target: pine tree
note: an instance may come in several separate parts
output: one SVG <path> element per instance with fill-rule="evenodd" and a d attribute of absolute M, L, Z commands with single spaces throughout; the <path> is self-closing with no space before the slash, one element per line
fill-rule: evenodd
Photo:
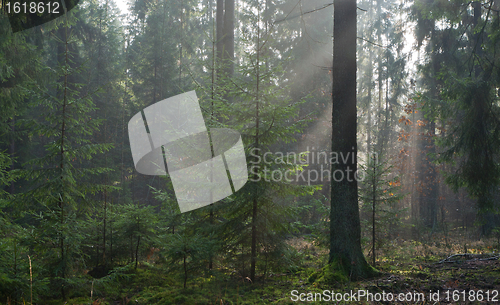
<path fill-rule="evenodd" d="M 27 250 L 22 243 L 24 233 L 21 226 L 12 221 L 12 216 L 7 213 L 13 197 L 13 195 L 2 189 L 9 186 L 15 178 L 9 170 L 13 161 L 6 152 L 0 152 L 0 238 L 2 242 L 0 245 L 0 251 L 5 254 L 0 257 L 0 274 L 3 274 L 0 278 L 0 296 L 5 299 L 15 302 L 27 291 L 27 284 L 22 273 L 26 271 L 26 264 L 23 260 Z"/>
<path fill-rule="evenodd" d="M 31 184 L 31 188 L 23 194 L 23 201 L 31 203 L 33 221 L 37 224 L 34 228 L 36 242 L 33 246 L 35 251 L 40 255 L 45 267 L 44 274 L 49 277 L 52 291 L 60 291 L 60 296 L 65 300 L 69 288 L 76 286 L 79 279 L 71 276 L 71 271 L 84 265 L 82 245 L 86 239 L 83 220 L 83 216 L 88 209 L 87 196 L 103 190 L 103 186 L 92 182 L 90 177 L 110 171 L 106 168 L 89 166 L 93 156 L 109 150 L 112 146 L 108 144 L 95 144 L 89 138 L 99 127 L 101 120 L 93 119 L 88 115 L 96 110 L 92 100 L 93 91 L 85 95 L 79 92 L 83 85 L 74 82 L 75 74 L 83 72 L 83 67 L 74 67 L 73 56 L 69 49 L 76 41 L 69 28 L 73 18 L 69 13 L 58 31 L 58 43 L 62 46 L 58 65 L 54 68 L 45 67 L 46 83 L 34 83 L 34 89 L 29 93 L 34 97 L 32 107 L 38 110 L 40 117 L 27 123 L 32 131 L 31 137 L 35 137 L 45 144 L 43 155 L 26 163 L 23 175 Z"/>
<path fill-rule="evenodd" d="M 247 50 L 240 57 L 240 65 L 235 67 L 235 73 L 232 78 L 219 73 L 215 82 L 213 77 L 219 67 L 216 58 L 216 41 L 212 42 L 214 53 L 204 64 L 207 72 L 207 78 L 199 82 L 200 104 L 204 113 L 208 127 L 226 127 L 239 131 L 247 148 L 247 160 L 251 166 L 247 185 L 230 197 L 221 202 L 190 213 L 192 223 L 186 222 L 182 229 L 192 233 L 197 232 L 204 238 L 220 240 L 215 246 L 221 259 L 226 258 L 227 264 L 239 266 L 241 275 L 255 281 L 259 270 L 266 272 L 270 256 L 286 248 L 280 235 L 291 230 L 291 226 L 279 220 L 284 218 L 293 219 L 295 208 L 279 198 L 296 195 L 310 193 L 314 188 L 297 187 L 282 179 L 276 180 L 272 175 L 284 177 L 285 172 L 296 172 L 300 169 L 298 164 L 287 164 L 277 156 L 272 157 L 272 164 L 261 164 L 259 160 L 265 152 L 270 153 L 271 146 L 280 143 L 289 143 L 295 141 L 295 135 L 309 121 L 296 117 L 301 103 L 292 102 L 284 89 L 277 90 L 274 84 L 284 78 L 283 67 L 276 62 L 274 68 L 264 53 L 264 47 L 273 45 L 272 39 L 263 27 L 258 26 L 258 20 L 261 20 L 262 4 L 251 2 L 255 9 L 247 11 L 239 17 L 257 25 L 255 31 L 249 31 L 239 37 L 240 45 L 239 50 Z"/>
<path fill-rule="evenodd" d="M 42 54 L 33 43 L 35 30 L 24 31 L 13 34 L 6 15 L 0 13 L 0 238 L 2 242 L 0 248 L 2 255 L 0 259 L 0 298 L 12 303 L 21 302 L 21 298 L 29 293 L 28 286 L 25 275 L 28 271 L 28 262 L 27 257 L 29 250 L 26 241 L 29 236 L 23 226 L 24 222 L 25 205 L 19 205 L 15 199 L 22 190 L 23 181 L 19 179 L 18 171 L 29 154 L 28 146 L 25 141 L 27 137 L 25 132 L 19 124 L 29 112 L 29 89 L 33 88 L 30 79 L 41 79 L 42 75 L 40 75 Z"/>
<path fill-rule="evenodd" d="M 498 32 L 498 16 L 494 15 L 495 3 L 484 7 L 477 1 L 466 3 L 458 1 L 444 2 L 438 1 L 429 5 L 417 0 L 413 7 L 413 15 L 417 22 L 416 35 L 420 44 L 428 38 L 429 62 L 423 66 L 424 76 L 429 83 L 441 87 L 437 93 L 433 85 L 423 89 L 418 99 L 424 106 L 424 111 L 432 122 L 440 121 L 442 126 L 433 126 L 447 132 L 437 143 L 441 147 L 436 153 L 437 161 L 457 163 L 456 169 L 447 176 L 446 180 L 456 192 L 462 187 L 466 188 L 471 196 L 477 199 L 478 214 L 485 225 L 482 233 L 486 235 L 493 226 L 493 218 L 485 216 L 499 209 L 491 199 L 495 193 L 495 188 L 499 183 L 498 154 L 500 150 L 498 132 L 498 106 L 495 101 L 497 93 L 497 57 L 496 53 Z M 444 20 L 448 25 L 443 28 L 437 28 L 436 24 Z M 440 10 L 432 10 L 441 4 Z"/>
<path fill-rule="evenodd" d="M 390 231 L 395 232 L 398 221 L 398 212 L 401 217 L 401 210 L 396 207 L 396 203 L 404 197 L 399 194 L 400 182 L 398 177 L 389 177 L 394 168 L 388 164 L 388 161 L 382 161 L 377 154 L 372 153 L 367 164 L 361 167 L 364 173 L 362 182 L 360 198 L 362 203 L 363 210 L 368 211 L 371 215 L 371 225 L 367 225 L 371 232 L 371 240 L 372 266 L 376 265 L 376 248 L 377 240 L 381 243 L 382 236 L 386 236 L 386 238 L 390 238 Z"/>
<path fill-rule="evenodd" d="M 93 160 L 94 165 L 108 168 L 119 168 L 122 162 L 124 137 L 123 124 L 126 105 L 123 96 L 123 83 L 125 76 L 125 67 L 123 50 L 124 36 L 122 25 L 119 19 L 117 9 L 113 1 L 109 0 L 102 3 L 95 1 L 87 2 L 80 12 L 77 27 L 82 29 L 77 35 L 82 36 L 82 53 L 88 67 L 85 81 L 88 85 L 82 88 L 82 92 L 91 92 L 99 90 L 101 93 L 92 97 L 97 110 L 91 114 L 93 119 L 102 120 L 102 125 L 92 136 L 94 143 L 113 143 L 114 147 Z M 104 173 L 98 178 L 103 185 L 108 185 L 104 191 L 92 197 L 95 204 L 94 218 L 98 218 L 99 222 L 94 224 L 99 228 L 93 237 L 98 245 L 93 247 L 95 251 L 92 255 L 95 267 L 104 266 L 100 268 L 108 269 L 112 254 L 109 250 L 111 242 L 108 235 L 109 227 L 108 215 L 113 202 L 117 202 L 118 197 L 112 185 L 120 185 L 122 172 L 115 170 L 112 174 Z"/>
<path fill-rule="evenodd" d="M 139 253 L 143 252 L 141 247 L 150 243 L 155 233 L 157 218 L 152 207 L 148 206 L 143 207 L 133 204 L 129 204 L 118 208 L 118 214 L 121 217 L 117 220 L 116 227 L 120 231 L 124 241 L 129 241 L 129 248 L 127 252 L 130 254 L 130 262 L 134 262 L 135 269 L 137 269 L 139 261 Z"/>

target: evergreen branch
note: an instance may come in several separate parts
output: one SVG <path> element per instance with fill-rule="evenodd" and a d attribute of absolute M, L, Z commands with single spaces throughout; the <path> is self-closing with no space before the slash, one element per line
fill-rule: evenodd
<path fill-rule="evenodd" d="M 304 12 L 301 12 L 301 14 L 296 15 L 289 18 L 288 18 L 288 14 L 285 18 L 275 21 L 275 23 L 279 23 L 284 21 L 287 20 L 293 19 L 304 16 L 304 15 L 308 14 L 325 9 L 326 8 L 335 4 L 332 2 L 321 7 Z M 296 6 L 294 7 L 290 13 L 295 9 L 295 8 L 301 1 L 299 1 Z"/>
<path fill-rule="evenodd" d="M 357 38 L 367 42 L 376 46 L 384 48 L 388 48 L 391 46 L 384 46 L 368 40 L 362 37 L 357 37 Z"/>

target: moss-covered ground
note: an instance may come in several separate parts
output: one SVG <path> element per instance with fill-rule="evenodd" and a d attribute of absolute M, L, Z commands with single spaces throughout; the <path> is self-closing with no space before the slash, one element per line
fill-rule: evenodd
<path fill-rule="evenodd" d="M 316 304 L 319 295 L 326 291 L 345 294 L 351 291 L 365 290 L 371 293 L 401 293 L 405 295 L 423 293 L 426 299 L 418 301 L 414 299 L 400 302 L 356 300 L 348 304 L 500 304 L 500 295 L 496 295 L 495 291 L 500 292 L 500 261 L 494 257 L 498 254 L 498 247 L 495 240 L 452 244 L 448 243 L 444 244 L 436 239 L 425 243 L 401 240 L 395 240 L 379 256 L 376 267 L 381 273 L 379 277 L 358 281 L 352 281 L 347 277 L 324 268 L 328 258 L 328 251 L 302 239 L 294 239 L 289 243 L 299 251 L 301 259 L 300 265 L 295 272 L 279 273 L 270 273 L 253 283 L 249 279 L 238 276 L 236 271 L 220 268 L 188 278 L 187 288 L 183 288 L 182 274 L 165 272 L 165 266 L 153 262 L 140 264 L 137 270 L 133 265 L 124 267 L 120 275 L 107 279 L 89 279 L 90 286 L 73 288 L 73 297 L 65 302 L 59 300 L 38 302 L 37 304 L 146 304 L 150 305 L 159 304 L 282 304 L 311 303 L 306 301 L 295 301 L 303 292 L 302 299 L 316 295 Z M 439 301 L 428 299 L 430 291 L 435 294 L 439 291 Z M 456 256 L 444 261 L 450 255 L 459 253 L 463 254 L 466 250 L 469 256 Z M 343 304 L 347 302 L 328 302 L 322 301 L 326 304 Z M 479 295 L 482 294 L 482 301 L 478 301 Z"/>

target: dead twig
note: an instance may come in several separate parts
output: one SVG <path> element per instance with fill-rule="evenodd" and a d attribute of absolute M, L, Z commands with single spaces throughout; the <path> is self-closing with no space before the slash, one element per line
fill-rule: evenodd
<path fill-rule="evenodd" d="M 487 257 L 486 258 L 482 257 L 486 254 L 469 254 L 465 253 L 467 254 L 455 254 L 448 257 L 436 263 L 436 264 L 449 263 L 454 263 L 459 262 L 464 260 L 450 260 L 453 258 L 461 257 L 465 258 L 465 263 L 466 262 L 475 261 L 483 261 L 496 260 L 500 259 L 500 255 Z M 492 255 L 494 254 L 490 254 L 488 255 Z"/>

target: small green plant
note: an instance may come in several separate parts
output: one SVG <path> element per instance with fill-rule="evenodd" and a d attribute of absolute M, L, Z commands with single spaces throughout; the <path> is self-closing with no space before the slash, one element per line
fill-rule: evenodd
<path fill-rule="evenodd" d="M 402 211 L 397 205 L 398 201 L 404 197 L 399 193 L 400 189 L 400 178 L 391 174 L 393 167 L 386 161 L 379 162 L 379 157 L 376 153 L 372 153 L 371 159 L 368 159 L 366 165 L 361 165 L 365 179 L 363 180 L 360 198 L 362 202 L 362 210 L 371 223 L 365 220 L 366 228 L 372 231 L 366 234 L 371 236 L 371 243 L 372 265 L 375 266 L 377 245 L 380 249 L 380 245 L 383 241 L 383 237 L 389 240 L 391 233 L 401 222 L 398 217 Z"/>
<path fill-rule="evenodd" d="M 180 234 L 176 233 L 168 244 L 166 254 L 171 263 L 171 269 L 176 270 L 181 270 L 183 274 L 183 287 L 186 288 L 189 274 L 195 270 L 200 268 L 203 266 L 202 262 L 208 259 L 211 249 L 210 250 L 211 245 L 210 241 L 198 235 L 190 236 L 186 234 Z"/>
<path fill-rule="evenodd" d="M 497 244 L 499 249 L 500 247 L 500 226 L 495 227 L 492 231 L 492 232 L 497 239 Z"/>

